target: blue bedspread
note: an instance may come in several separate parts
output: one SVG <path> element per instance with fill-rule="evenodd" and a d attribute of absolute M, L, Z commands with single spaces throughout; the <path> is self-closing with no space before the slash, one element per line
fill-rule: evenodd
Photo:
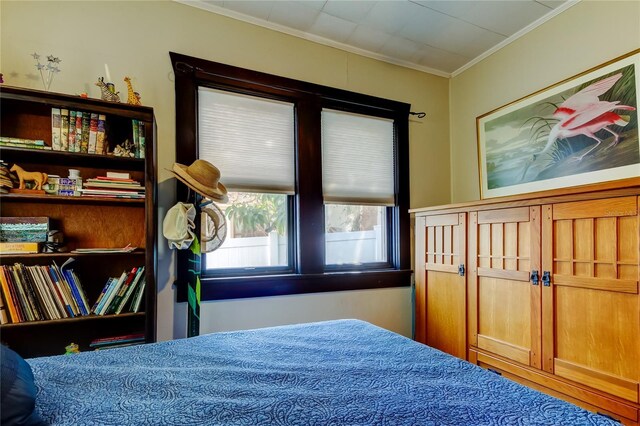
<path fill-rule="evenodd" d="M 219 333 L 192 338 L 69 356 L 30 359 L 38 388 L 37 409 L 44 419 L 55 425 L 419 425 L 615 425 L 610 420 L 517 384 L 470 364 L 396 334 L 358 320 L 342 320 L 237 332 Z"/>

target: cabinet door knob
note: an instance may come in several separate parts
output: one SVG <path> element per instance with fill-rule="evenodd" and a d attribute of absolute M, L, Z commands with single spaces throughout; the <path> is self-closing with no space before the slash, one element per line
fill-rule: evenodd
<path fill-rule="evenodd" d="M 542 281 L 544 286 L 550 286 L 551 276 L 550 278 L 550 273 L 549 271 L 545 271 L 543 272 Z"/>
<path fill-rule="evenodd" d="M 530 281 L 532 282 L 532 285 L 536 285 L 536 287 L 539 283 L 539 274 L 538 270 L 532 270 L 530 277 Z"/>
<path fill-rule="evenodd" d="M 465 266 L 464 264 L 460 264 L 458 268 L 458 273 L 460 276 L 464 276 L 465 274 Z"/>

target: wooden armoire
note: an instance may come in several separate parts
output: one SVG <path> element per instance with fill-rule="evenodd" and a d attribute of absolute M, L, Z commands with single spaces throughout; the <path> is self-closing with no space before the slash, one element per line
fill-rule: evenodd
<path fill-rule="evenodd" d="M 415 216 L 416 340 L 472 362 L 521 383 L 632 425 L 640 425 L 640 297 L 639 293 L 640 221 L 640 177 L 609 183 L 460 204 L 411 210 Z"/>

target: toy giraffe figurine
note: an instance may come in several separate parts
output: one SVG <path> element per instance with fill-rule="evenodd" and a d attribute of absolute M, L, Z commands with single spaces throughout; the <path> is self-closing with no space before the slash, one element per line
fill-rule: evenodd
<path fill-rule="evenodd" d="M 107 86 L 104 82 L 104 78 L 100 77 L 97 83 L 95 83 L 101 90 L 101 99 L 106 101 L 115 102 L 120 102 L 120 99 L 118 95 L 119 92 L 114 93 L 109 90 Z"/>
<path fill-rule="evenodd" d="M 128 76 L 123 78 L 126 84 L 128 89 L 128 93 L 127 102 L 128 104 L 137 105 L 141 105 L 139 94 L 133 90 L 131 83 L 131 79 Z"/>

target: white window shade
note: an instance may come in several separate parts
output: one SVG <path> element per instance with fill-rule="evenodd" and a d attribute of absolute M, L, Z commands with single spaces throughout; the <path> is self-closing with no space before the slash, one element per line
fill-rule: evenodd
<path fill-rule="evenodd" d="M 230 191 L 264 192 L 294 194 L 294 108 L 293 104 L 199 87 L 198 93 L 198 124 L 199 158 L 209 161 L 221 170 L 221 181 Z"/>
<path fill-rule="evenodd" d="M 325 203 L 387 205 L 395 205 L 394 167 L 394 131 L 393 120 L 379 118 L 325 109 L 322 113 L 322 147 L 323 193 Z"/>

